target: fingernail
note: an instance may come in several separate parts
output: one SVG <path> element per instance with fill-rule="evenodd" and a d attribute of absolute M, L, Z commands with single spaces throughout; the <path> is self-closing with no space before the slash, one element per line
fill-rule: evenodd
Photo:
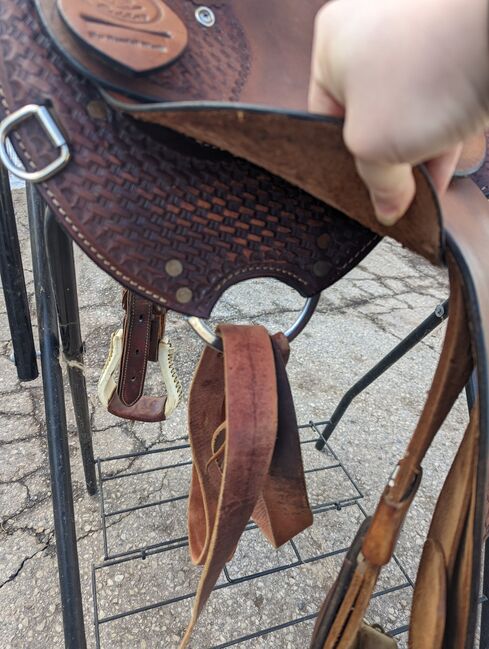
<path fill-rule="evenodd" d="M 377 219 L 382 225 L 391 226 L 397 222 L 401 216 L 399 207 L 388 201 L 382 198 L 379 198 L 372 195 L 372 200 Z"/>

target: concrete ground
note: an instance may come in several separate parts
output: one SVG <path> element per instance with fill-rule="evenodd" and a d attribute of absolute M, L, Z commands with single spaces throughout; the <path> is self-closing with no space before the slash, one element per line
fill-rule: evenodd
<path fill-rule="evenodd" d="M 340 566 L 342 555 L 333 552 L 347 547 L 363 517 L 361 508 L 371 513 L 390 474 L 403 452 L 418 416 L 438 358 L 444 327 L 439 328 L 355 401 L 332 438 L 331 447 L 349 474 L 330 455 L 318 455 L 312 443 L 303 445 L 306 468 L 337 467 L 308 474 L 308 486 L 312 504 L 340 502 L 346 506 L 329 508 L 317 515 L 314 526 L 285 548 L 274 552 L 254 530 L 246 532 L 238 552 L 228 568 L 229 577 L 239 582 L 215 593 L 201 619 L 191 646 L 200 649 L 218 646 L 269 627 L 314 615 Z M 0 320 L 0 646 L 5 649 L 55 649 L 63 647 L 41 381 L 20 385 L 10 359 L 11 347 L 6 314 L 2 304 Z M 446 276 L 392 243 L 384 242 L 356 269 L 324 294 L 315 317 L 293 346 L 289 372 L 300 424 L 327 419 L 345 390 L 434 309 L 447 295 Z M 99 624 L 100 646 L 104 649 L 176 648 L 190 613 L 191 598 L 183 598 L 195 588 L 200 571 L 190 565 L 186 546 L 106 566 L 96 571 L 99 620 L 172 598 L 173 604 Z M 186 444 L 186 408 L 183 404 L 170 421 L 163 424 L 134 424 L 114 419 L 97 401 L 96 386 L 112 332 L 121 325 L 120 289 L 77 250 L 77 264 L 82 325 L 86 348 L 86 370 L 96 457 L 101 457 Z M 111 512 L 186 494 L 190 466 L 170 470 L 157 467 L 185 463 L 189 456 L 186 448 L 146 457 L 101 463 L 105 477 L 147 469 L 156 470 L 104 482 L 105 510 Z M 397 556 L 413 580 L 433 507 L 467 419 L 465 405 L 461 399 L 429 452 L 422 485 L 400 539 Z M 67 409 L 84 607 L 89 648 L 95 646 L 91 581 L 93 565 L 104 561 L 99 498 L 86 495 L 72 409 L 68 400 Z M 185 499 L 107 517 L 108 554 L 125 552 L 185 535 Z M 254 281 L 229 291 L 216 310 L 216 320 L 259 321 L 273 331 L 290 324 L 303 299 L 272 281 Z M 399 587 L 407 581 L 398 564 L 391 565 L 382 576 L 380 586 L 392 591 L 374 599 L 368 617 L 391 631 L 407 624 L 411 589 Z M 176 364 L 186 392 L 202 345 L 181 317 L 171 313 L 167 330 L 176 351 Z M 306 621 L 238 645 L 249 648 L 296 649 L 306 647 L 313 621 Z M 33 286 L 23 192 L 14 191 L 28 290 L 34 314 Z M 303 563 L 244 582 L 241 577 L 298 562 L 296 549 Z M 311 428 L 302 430 L 303 441 L 315 438 Z M 158 390 L 157 376 L 150 383 Z M 399 646 L 407 646 L 404 635 Z"/>

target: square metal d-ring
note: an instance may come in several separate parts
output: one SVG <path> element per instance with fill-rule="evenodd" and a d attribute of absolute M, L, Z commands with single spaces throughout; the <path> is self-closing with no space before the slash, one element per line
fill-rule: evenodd
<path fill-rule="evenodd" d="M 0 122 L 0 160 L 13 175 L 27 182 L 38 183 L 49 179 L 63 168 L 70 161 L 70 153 L 68 145 L 60 129 L 46 106 L 40 106 L 36 104 L 29 104 L 16 111 Z M 33 117 L 37 119 L 54 147 L 60 151 L 57 158 L 43 169 L 32 172 L 28 172 L 17 164 L 12 158 L 7 146 L 9 136 L 19 124 Z"/>

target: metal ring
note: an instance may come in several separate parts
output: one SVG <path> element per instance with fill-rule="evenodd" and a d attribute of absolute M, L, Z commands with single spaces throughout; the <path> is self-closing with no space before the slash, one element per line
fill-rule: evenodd
<path fill-rule="evenodd" d="M 204 321 L 200 318 L 193 316 L 187 318 L 187 321 L 191 327 L 204 342 L 218 352 L 223 352 L 223 347 L 222 338 Z M 320 294 L 313 297 L 308 298 L 303 308 L 296 321 L 285 333 L 286 338 L 291 342 L 300 334 L 309 322 L 315 311 L 320 298 Z"/>
<path fill-rule="evenodd" d="M 214 12 L 209 7 L 205 6 L 201 6 L 196 9 L 195 14 L 196 18 L 199 23 L 205 27 L 209 28 L 214 26 L 216 22 L 216 18 Z"/>
<path fill-rule="evenodd" d="M 54 175 L 67 164 L 70 159 L 70 151 L 65 139 L 49 110 L 44 106 L 30 104 L 19 109 L 4 119 L 0 124 L 0 159 L 3 164 L 12 174 L 25 181 L 36 183 L 47 180 Z M 12 160 L 7 148 L 8 137 L 15 127 L 33 117 L 37 118 L 53 146 L 59 150 L 59 156 L 43 169 L 33 172 L 27 172 L 24 168 L 20 167 Z"/>

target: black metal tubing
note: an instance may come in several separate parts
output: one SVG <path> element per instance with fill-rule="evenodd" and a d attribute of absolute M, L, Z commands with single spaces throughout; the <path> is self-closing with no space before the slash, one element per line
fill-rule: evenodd
<path fill-rule="evenodd" d="M 354 399 L 435 329 L 448 317 L 448 299 L 436 308 L 434 312 L 427 318 L 370 370 L 347 391 L 341 400 L 321 433 L 321 437 L 316 444 L 316 449 L 321 451 L 329 439 Z"/>
<path fill-rule="evenodd" d="M 72 241 L 58 224 L 51 210 L 47 209 L 45 220 L 45 236 L 49 265 L 56 301 L 62 347 L 66 363 L 78 433 L 87 490 L 90 495 L 97 493 L 97 485 L 88 400 L 84 370 L 84 347 L 81 332 L 75 267 Z"/>
<path fill-rule="evenodd" d="M 479 649 L 488 649 L 489 645 L 489 565 L 489 539 L 485 541 L 484 552 L 484 563 L 482 583 L 482 588 L 483 598 L 481 606 L 481 613 L 480 636 Z"/>
<path fill-rule="evenodd" d="M 489 538 L 485 543 L 483 549 L 483 564 L 482 587 L 480 631 L 479 649 L 489 649 L 489 557 Z M 477 373 L 474 371 L 469 382 L 466 387 L 466 394 L 468 410 L 471 411 L 476 399 L 478 390 L 477 381 Z"/>
<path fill-rule="evenodd" d="M 17 374 L 20 381 L 32 381 L 38 377 L 38 371 L 29 306 L 14 210 L 8 173 L 6 169 L 0 163 L 0 273 L 6 306 Z"/>
<path fill-rule="evenodd" d="M 28 186 L 27 191 L 30 230 L 41 355 L 41 365 L 45 405 L 47 437 L 59 577 L 65 644 L 66 649 L 86 649 L 86 644 L 78 558 L 70 464 L 62 374 L 59 360 L 60 350 L 55 297 L 50 278 L 45 238 L 45 206 L 34 187 Z"/>

